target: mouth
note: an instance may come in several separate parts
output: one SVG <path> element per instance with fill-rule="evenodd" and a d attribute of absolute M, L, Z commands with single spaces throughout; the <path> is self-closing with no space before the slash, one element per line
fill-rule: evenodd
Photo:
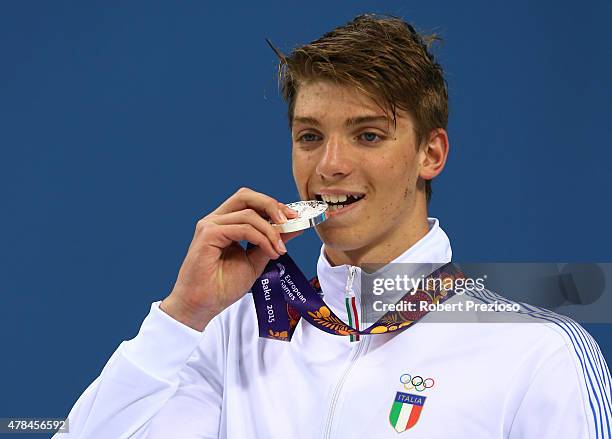
<path fill-rule="evenodd" d="M 329 206 L 328 210 L 331 214 L 336 215 L 349 209 L 354 207 L 359 203 L 366 197 L 365 194 L 350 194 L 315 194 L 315 198 L 319 201 L 325 201 Z"/>

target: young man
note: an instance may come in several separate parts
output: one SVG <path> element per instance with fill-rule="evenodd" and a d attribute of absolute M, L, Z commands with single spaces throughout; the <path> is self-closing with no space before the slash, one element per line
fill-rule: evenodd
<path fill-rule="evenodd" d="M 472 323 L 452 324 L 437 323 L 433 312 L 403 331 L 348 338 L 329 334 L 301 319 L 290 343 L 260 338 L 252 295 L 246 294 L 269 261 L 286 252 L 284 243 L 299 233 L 281 235 L 264 217 L 281 224 L 295 213 L 269 196 L 242 188 L 199 222 L 172 293 L 161 302 L 154 302 L 136 338 L 122 343 L 99 376 L 84 392 L 69 415 L 71 438 L 339 438 L 350 437 L 375 438 L 415 437 L 424 438 L 610 438 L 610 374 L 595 341 L 570 319 L 524 305 L 516 315 L 517 323 L 480 323 L 476 312 Z M 441 69 L 429 52 L 424 40 L 407 23 L 395 18 L 362 16 L 281 58 L 280 75 L 283 96 L 288 100 L 293 149 L 293 175 L 302 200 L 323 199 L 335 205 L 331 218 L 316 227 L 323 244 L 316 269 L 326 305 L 342 320 L 360 328 L 362 292 L 346 285 L 366 262 L 448 263 L 452 255 L 449 240 L 436 219 L 426 216 L 431 180 L 442 171 L 448 154 L 446 86 Z M 483 302 L 504 299 L 483 289 L 478 298 Z M 244 250 L 238 243 L 245 239 L 256 246 Z"/>

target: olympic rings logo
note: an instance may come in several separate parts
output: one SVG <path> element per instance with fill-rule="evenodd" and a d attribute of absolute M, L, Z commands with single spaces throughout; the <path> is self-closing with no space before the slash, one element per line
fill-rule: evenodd
<path fill-rule="evenodd" d="M 413 378 L 410 374 L 406 373 L 400 376 L 400 383 L 403 384 L 405 390 L 409 391 L 414 389 L 419 392 L 422 392 L 426 389 L 432 388 L 436 384 L 433 378 L 424 378 L 420 376 L 416 375 Z"/>

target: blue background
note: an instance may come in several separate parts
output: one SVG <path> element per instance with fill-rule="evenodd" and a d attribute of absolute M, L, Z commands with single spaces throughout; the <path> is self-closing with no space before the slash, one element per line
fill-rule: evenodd
<path fill-rule="evenodd" d="M 518 1 L 415 2 L 276 2 L 239 5 L 233 2 L 2 2 L 0 9 L 0 200 L 0 295 L 1 379 L 0 416 L 65 416 L 79 395 L 96 376 L 121 341 L 134 337 L 152 302 L 166 297 L 173 285 L 197 220 L 243 185 L 287 201 L 298 199 L 291 174 L 290 144 L 285 105 L 278 95 L 275 77 L 276 58 L 263 40 L 267 36 L 285 52 L 366 11 L 401 15 L 423 32 L 437 32 L 446 40 L 433 48 L 445 70 L 450 91 L 450 160 L 442 176 L 435 181 L 431 209 L 451 238 L 456 261 L 610 261 L 612 193 L 607 173 L 612 157 L 610 116 L 612 60 L 611 2 Z M 289 244 L 290 251 L 308 274 L 313 274 L 320 243 L 313 230 Z M 611 325 L 588 325 L 612 364 Z"/>

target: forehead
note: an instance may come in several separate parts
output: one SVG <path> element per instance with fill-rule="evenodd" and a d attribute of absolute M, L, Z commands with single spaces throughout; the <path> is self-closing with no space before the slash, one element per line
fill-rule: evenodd
<path fill-rule="evenodd" d="M 338 84 L 328 81 L 319 80 L 305 82 L 300 84 L 295 102 L 294 113 L 306 111 L 323 111 L 328 110 L 334 107 L 340 106 L 373 111 L 382 111 L 370 97 L 352 87 L 346 85 Z"/>
<path fill-rule="evenodd" d="M 296 98 L 294 107 L 292 124 L 298 119 L 315 119 L 323 123 L 343 123 L 348 120 L 353 120 L 369 116 L 378 117 L 385 116 L 385 112 L 381 105 L 366 94 L 353 86 L 335 83 L 323 80 L 318 80 L 300 84 Z M 400 109 L 396 109 L 396 116 L 398 128 L 402 125 L 412 126 L 412 118 L 408 113 Z M 389 122 L 393 125 L 392 112 L 388 111 Z"/>

